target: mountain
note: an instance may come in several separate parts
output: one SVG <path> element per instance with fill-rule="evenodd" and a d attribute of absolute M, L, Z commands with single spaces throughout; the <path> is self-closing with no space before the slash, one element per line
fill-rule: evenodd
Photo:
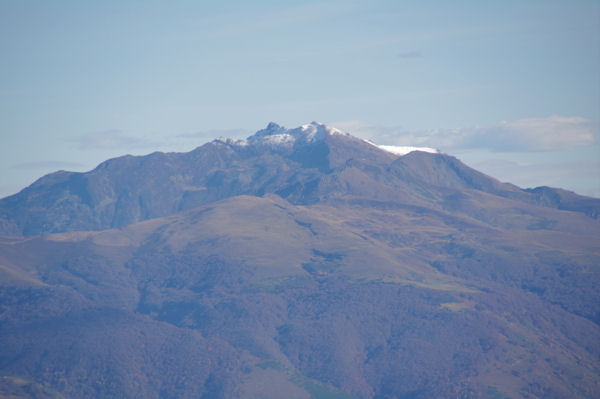
<path fill-rule="evenodd" d="M 442 208 L 446 205 L 460 205 L 459 194 L 464 189 L 479 198 L 485 193 L 526 203 L 585 213 L 597 219 L 600 208 L 600 200 L 582 197 L 565 191 L 545 187 L 527 191 L 509 184 L 504 184 L 468 167 L 455 158 L 445 154 L 414 151 L 402 157 L 384 150 L 371 143 L 351 136 L 333 128 L 314 122 L 295 129 L 285 129 L 273 123 L 246 140 L 218 139 L 187 153 L 154 153 L 142 157 L 126 156 L 106 161 L 90 172 L 80 173 L 60 171 L 43 177 L 17 194 L 0 200 L 0 233 L 7 235 L 35 235 L 70 231 L 99 230 L 118 227 L 145 220 L 170 215 L 230 196 L 276 194 L 294 204 L 308 204 L 322 202 L 374 201 Z"/>
<path fill-rule="evenodd" d="M 127 156 L 110 160 L 87 173 L 59 172 L 45 176 L 16 195 L 0 200 L 0 343 L 0 397 L 129 398 L 418 398 L 441 397 L 489 398 L 600 397 L 600 279 L 600 200 L 546 187 L 524 190 L 477 172 L 451 156 L 433 150 L 398 153 L 315 122 L 290 130 L 272 123 L 246 140 L 217 139 L 183 155 L 155 153 L 142 157 Z"/>

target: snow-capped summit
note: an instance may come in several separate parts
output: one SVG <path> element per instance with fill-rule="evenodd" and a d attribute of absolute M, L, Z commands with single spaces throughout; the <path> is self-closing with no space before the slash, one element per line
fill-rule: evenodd
<path fill-rule="evenodd" d="M 250 137 L 259 137 L 270 136 L 279 134 L 283 134 L 285 133 L 287 129 L 286 129 L 282 126 L 274 122 L 269 122 L 266 128 L 258 131 L 252 136 Z"/>
<path fill-rule="evenodd" d="M 283 147 L 292 147 L 296 144 L 306 144 L 324 140 L 327 135 L 350 135 L 337 129 L 318 122 L 313 122 L 302 125 L 296 128 L 288 129 L 274 122 L 270 122 L 265 128 L 258 131 L 256 133 L 244 140 L 235 140 L 223 138 L 216 139 L 219 141 L 231 145 L 243 146 L 252 145 L 263 145 Z"/>
<path fill-rule="evenodd" d="M 336 128 L 314 121 L 309 124 L 305 124 L 294 130 L 300 129 L 303 133 L 305 133 L 312 138 L 313 137 L 319 138 L 323 137 L 327 134 L 332 135 L 344 135 L 349 136 L 349 134 L 342 131 Z"/>
<path fill-rule="evenodd" d="M 252 142 L 260 141 L 270 143 L 293 143 L 298 142 L 305 143 L 309 143 L 322 140 L 328 135 L 339 134 L 346 134 L 339 130 L 321 123 L 314 121 L 308 124 L 305 124 L 293 129 L 288 129 L 273 122 L 270 122 L 265 129 L 260 130 L 247 139 Z"/>
<path fill-rule="evenodd" d="M 269 122 L 267 126 L 246 139 L 242 140 L 238 140 L 221 138 L 217 140 L 230 145 L 241 146 L 256 145 L 260 146 L 264 145 L 284 149 L 290 149 L 298 144 L 307 144 L 322 141 L 328 136 L 339 135 L 353 137 L 352 135 L 334 127 L 314 121 L 292 129 L 286 128 L 274 122 Z M 436 148 L 425 147 L 385 145 L 380 145 L 366 139 L 353 138 L 363 141 L 384 151 L 400 156 L 405 155 L 413 151 L 420 151 L 432 153 L 440 153 Z"/>

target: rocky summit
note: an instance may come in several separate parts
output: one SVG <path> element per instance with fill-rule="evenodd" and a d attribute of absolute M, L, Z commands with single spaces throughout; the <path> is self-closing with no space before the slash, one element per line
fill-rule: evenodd
<path fill-rule="evenodd" d="M 549 187 L 522 189 L 478 172 L 452 156 L 430 148 L 380 146 L 315 121 L 291 130 L 273 123 L 245 140 L 217 139 L 186 153 L 162 153 L 114 158 L 85 173 L 60 171 L 44 176 L 20 192 L 0 201 L 0 397 L 29 398 L 586 398 L 600 397 L 600 200 Z"/>

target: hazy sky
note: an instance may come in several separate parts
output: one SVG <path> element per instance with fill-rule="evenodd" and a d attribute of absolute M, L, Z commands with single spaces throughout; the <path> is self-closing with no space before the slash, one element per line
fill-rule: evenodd
<path fill-rule="evenodd" d="M 59 169 L 87 171 L 109 157 L 158 151 L 187 151 L 217 136 L 246 137 L 272 121 L 291 128 L 314 120 L 332 125 L 381 144 L 434 146 L 497 178 L 526 187 L 542 185 L 558 186 L 600 197 L 600 1 L 227 1 L 60 1 L 0 0 L 0 197 L 14 193 L 42 175 Z"/>

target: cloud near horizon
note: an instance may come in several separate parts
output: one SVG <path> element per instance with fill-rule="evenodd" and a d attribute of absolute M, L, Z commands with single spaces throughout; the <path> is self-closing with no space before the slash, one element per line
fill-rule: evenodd
<path fill-rule="evenodd" d="M 598 125 L 592 121 L 581 117 L 569 117 L 554 115 L 546 118 L 526 118 L 513 121 L 503 121 L 495 125 L 487 126 L 464 127 L 451 129 L 438 129 L 423 131 L 409 131 L 403 128 L 372 125 L 359 121 L 342 122 L 335 125 L 351 133 L 369 139 L 381 144 L 409 145 L 434 147 L 444 151 L 453 150 L 483 149 L 498 152 L 528 152 L 561 150 L 590 145 L 597 143 Z"/>
<path fill-rule="evenodd" d="M 531 162 L 518 162 L 513 160 L 499 159 L 481 159 L 468 162 L 469 166 L 497 178 L 502 181 L 508 181 L 521 187 L 534 187 L 542 185 L 554 187 L 559 187 L 575 191 L 579 194 L 593 197 L 600 198 L 600 178 L 597 172 L 600 168 L 600 160 L 585 160 L 558 162 L 549 159 L 545 161 Z M 578 188 L 572 187 L 574 184 Z"/>

